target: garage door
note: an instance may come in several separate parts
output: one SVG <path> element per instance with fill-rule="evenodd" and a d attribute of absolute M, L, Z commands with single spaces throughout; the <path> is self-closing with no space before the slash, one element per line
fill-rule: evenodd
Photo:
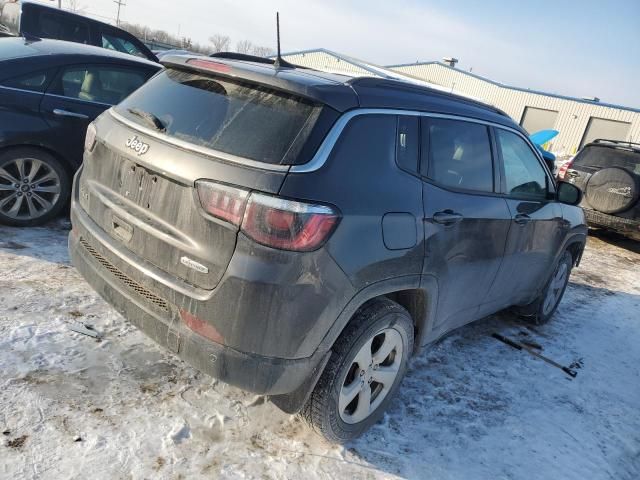
<path fill-rule="evenodd" d="M 595 117 L 591 117 L 582 140 L 580 147 L 596 139 L 622 140 L 626 140 L 630 127 L 631 123 L 609 120 Z"/>
<path fill-rule="evenodd" d="M 520 125 L 530 134 L 543 130 L 553 129 L 555 125 L 558 113 L 557 111 L 550 110 L 531 107 L 525 107 L 525 108 Z"/>

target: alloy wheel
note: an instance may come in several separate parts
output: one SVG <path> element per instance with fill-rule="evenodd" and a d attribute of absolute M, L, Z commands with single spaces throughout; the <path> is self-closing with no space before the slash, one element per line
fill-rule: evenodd
<path fill-rule="evenodd" d="M 543 314 L 546 315 L 556 306 L 561 296 L 568 277 L 568 269 L 566 263 L 562 262 L 559 265 L 554 274 L 546 294 L 543 305 Z"/>
<path fill-rule="evenodd" d="M 28 220 L 40 217 L 48 213 L 58 202 L 61 192 L 61 180 L 57 172 L 45 162 L 34 158 L 18 158 L 9 160 L 0 165 L 0 212 L 7 217 L 18 220 Z"/>
<path fill-rule="evenodd" d="M 346 374 L 339 393 L 338 407 L 341 419 L 346 423 L 353 424 L 361 422 L 371 415 L 382 402 L 391 389 L 398 375 L 403 356 L 403 345 L 402 338 L 399 332 L 393 328 L 385 328 L 374 335 L 364 344 L 355 356 Z"/>

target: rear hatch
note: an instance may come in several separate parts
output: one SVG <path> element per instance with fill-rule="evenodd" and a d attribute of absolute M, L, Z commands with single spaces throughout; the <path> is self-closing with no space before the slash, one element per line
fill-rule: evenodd
<path fill-rule="evenodd" d="M 207 202 L 210 208 L 226 207 L 233 197 L 225 197 L 224 193 L 239 187 L 244 191 L 255 190 L 273 194 L 278 192 L 291 164 L 304 162 L 310 140 L 323 137 L 330 125 L 326 120 L 328 108 L 301 96 L 236 79 L 177 69 L 167 69 L 156 76 L 122 103 L 96 120 L 96 142 L 92 143 L 90 130 L 84 166 L 78 189 L 80 204 L 93 220 L 119 244 L 164 271 L 198 288 L 213 289 L 220 280 L 234 252 L 239 227 L 232 221 L 225 221 L 208 214 L 202 205 Z M 206 188 L 199 191 L 197 185 L 219 185 L 213 194 Z"/>

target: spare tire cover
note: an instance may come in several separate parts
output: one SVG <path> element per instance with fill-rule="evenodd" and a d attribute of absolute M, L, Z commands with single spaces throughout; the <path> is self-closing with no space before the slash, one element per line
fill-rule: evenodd
<path fill-rule="evenodd" d="M 612 214 L 624 211 L 633 206 L 636 202 L 640 193 L 640 189 L 636 177 L 633 173 L 621 168 L 614 167 L 601 170 L 593 174 L 588 181 L 585 190 L 585 198 L 593 208 L 604 213 Z"/>

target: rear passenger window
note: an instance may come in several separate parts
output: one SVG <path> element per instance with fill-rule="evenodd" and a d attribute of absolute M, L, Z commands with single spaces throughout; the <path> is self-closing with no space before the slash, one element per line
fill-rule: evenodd
<path fill-rule="evenodd" d="M 418 168 L 419 142 L 419 118 L 416 116 L 398 116 L 398 122 L 396 144 L 396 162 L 400 168 L 413 172 L 417 172 Z"/>
<path fill-rule="evenodd" d="M 543 200 L 548 197 L 547 177 L 543 168 L 537 157 L 523 139 L 517 135 L 502 129 L 496 129 L 497 142 L 503 161 L 505 173 L 506 193 L 511 196 L 522 197 Z"/>
<path fill-rule="evenodd" d="M 114 67 L 100 66 L 89 66 L 80 68 L 74 67 L 65 70 L 58 80 L 53 92 L 66 97 L 112 105 L 118 104 L 130 94 L 144 84 L 146 80 L 146 74 L 138 71 Z"/>
<path fill-rule="evenodd" d="M 427 146 L 428 154 L 428 164 L 422 166 L 422 174 L 426 171 L 427 177 L 440 185 L 467 190 L 483 192 L 493 192 L 493 167 L 488 128 L 484 125 L 463 121 L 443 119 L 428 118 L 423 126 L 423 135 L 428 135 L 428 139 L 423 139 L 423 146 Z"/>
<path fill-rule="evenodd" d="M 37 73 L 33 73 L 23 76 L 7 80 L 2 83 L 3 86 L 24 90 L 27 90 L 37 92 L 44 92 L 45 89 L 48 82 L 48 72 L 39 72 Z"/>

